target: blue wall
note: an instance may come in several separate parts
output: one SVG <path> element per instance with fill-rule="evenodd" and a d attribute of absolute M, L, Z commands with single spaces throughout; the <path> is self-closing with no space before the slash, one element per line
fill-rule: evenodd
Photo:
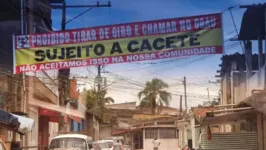
<path fill-rule="evenodd" d="M 71 131 L 76 132 L 82 131 L 83 130 L 83 126 L 84 120 L 81 121 L 81 123 L 79 123 L 71 119 Z"/>

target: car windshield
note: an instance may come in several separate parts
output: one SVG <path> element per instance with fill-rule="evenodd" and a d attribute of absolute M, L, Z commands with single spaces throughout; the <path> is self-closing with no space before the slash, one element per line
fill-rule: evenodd
<path fill-rule="evenodd" d="M 98 144 L 101 149 L 108 148 L 108 145 L 105 143 L 98 143 Z"/>
<path fill-rule="evenodd" d="M 112 147 L 114 143 L 112 142 L 107 142 L 109 148 L 111 148 Z"/>
<path fill-rule="evenodd" d="M 85 150 L 87 149 L 86 142 L 84 139 L 76 138 L 60 138 L 58 139 L 54 139 L 52 140 L 50 145 L 50 149 L 57 148 L 79 148 L 81 150 Z"/>

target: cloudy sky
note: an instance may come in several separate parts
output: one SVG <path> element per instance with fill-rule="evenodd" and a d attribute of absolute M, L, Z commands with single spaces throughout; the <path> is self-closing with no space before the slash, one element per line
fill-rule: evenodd
<path fill-rule="evenodd" d="M 173 97 L 171 103 L 171 107 L 179 107 L 179 94 L 183 95 L 183 87 L 182 80 L 185 75 L 187 79 L 188 106 L 197 105 L 208 99 L 208 89 L 209 91 L 210 99 L 217 97 L 219 89 L 219 84 L 215 83 L 216 70 L 219 70 L 220 59 L 222 55 L 209 55 L 207 56 L 196 56 L 176 59 L 170 59 L 132 63 L 108 65 L 103 68 L 102 76 L 107 78 L 108 94 L 114 98 L 116 103 L 138 101 L 137 94 L 143 87 L 145 83 L 153 78 L 160 78 L 169 84 L 169 89 Z M 230 54 L 238 52 L 242 52 L 239 42 L 231 42 L 227 39 L 234 37 L 238 34 L 233 25 L 233 21 L 227 8 L 232 6 L 256 3 L 263 3 L 263 0 L 200 0 L 125 0 L 111 0 L 111 8 L 94 8 L 66 25 L 67 29 L 82 28 L 86 27 L 142 21 L 190 16 L 223 12 L 223 25 L 225 45 L 225 54 Z M 79 81 L 81 90 L 84 87 L 90 88 L 93 85 L 94 79 L 97 74 L 97 68 L 93 67 L 78 68 L 71 69 L 71 75 L 76 77 Z M 232 9 L 232 13 L 238 30 L 240 27 L 242 16 L 245 9 L 241 9 L 237 6 Z M 53 29 L 61 29 L 61 11 L 56 9 L 53 13 Z M 84 8 L 75 9 L 71 8 L 67 10 L 67 20 L 69 20 L 88 9 Z M 88 0 L 67 0 L 67 4 L 96 4 L 96 1 Z M 102 5 L 108 2 L 99 0 Z"/>

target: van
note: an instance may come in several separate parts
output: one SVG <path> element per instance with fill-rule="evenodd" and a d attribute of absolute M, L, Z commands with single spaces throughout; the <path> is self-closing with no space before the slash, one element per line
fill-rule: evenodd
<path fill-rule="evenodd" d="M 54 138 L 53 137 L 49 145 L 49 149 L 58 150 L 71 150 L 75 149 L 84 150 L 90 150 L 94 147 L 92 147 L 92 142 L 93 144 L 92 138 L 86 135 L 80 134 L 65 134 L 56 136 Z"/>

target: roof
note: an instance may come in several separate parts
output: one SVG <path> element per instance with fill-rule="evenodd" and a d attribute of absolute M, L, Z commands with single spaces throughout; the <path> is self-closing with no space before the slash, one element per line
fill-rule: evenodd
<path fill-rule="evenodd" d="M 176 115 L 180 114 L 179 113 L 179 110 L 176 108 L 166 106 L 162 106 L 161 113 L 160 114 Z M 151 109 L 149 108 L 139 108 L 139 110 L 143 113 L 149 113 L 150 114 L 151 113 Z"/>
<path fill-rule="evenodd" d="M 193 113 L 194 113 L 196 117 L 205 117 L 206 116 L 206 112 L 211 111 L 217 110 L 217 108 L 211 107 L 194 107 L 191 109 Z"/>
<path fill-rule="evenodd" d="M 88 139 L 92 140 L 92 138 L 86 135 L 80 134 L 62 134 L 64 135 L 59 135 L 54 137 L 53 139 L 66 138 L 71 138 L 69 137 L 75 138 Z"/>
<path fill-rule="evenodd" d="M 252 7 L 246 9 L 245 13 L 243 15 L 239 36 L 238 38 L 241 40 L 257 40 L 259 35 L 260 37 L 261 35 L 262 39 L 265 39 L 265 22 L 264 20 L 265 16 L 264 9 L 263 5 L 259 4 L 256 8 Z M 258 30 L 260 27 L 260 32 L 258 32 Z M 264 7 L 266 4 L 266 3 L 264 3 Z M 261 7 L 258 7 L 259 6 Z"/>
<path fill-rule="evenodd" d="M 179 117 L 163 117 L 159 118 L 155 118 L 147 120 L 132 120 L 132 124 L 139 124 L 146 123 L 161 122 L 169 122 L 176 121 L 182 119 Z"/>
<path fill-rule="evenodd" d="M 231 70 L 231 64 L 232 62 L 236 62 L 237 63 L 237 67 L 236 70 L 240 70 L 241 67 L 243 70 L 247 70 L 246 69 L 245 57 L 244 54 L 236 53 L 234 54 L 226 55 L 222 56 L 221 61 L 222 59 L 222 64 L 220 65 L 221 67 L 220 72 L 220 76 L 224 76 L 224 75 L 226 72 Z M 254 70 L 258 70 L 258 54 L 253 54 L 252 57 L 252 69 Z M 265 57 L 264 54 L 263 57 Z"/>
<path fill-rule="evenodd" d="M 106 105 L 107 108 L 118 109 L 136 109 L 137 107 L 136 106 L 136 102 L 125 102 L 127 103 L 122 103 L 112 104 Z"/>

